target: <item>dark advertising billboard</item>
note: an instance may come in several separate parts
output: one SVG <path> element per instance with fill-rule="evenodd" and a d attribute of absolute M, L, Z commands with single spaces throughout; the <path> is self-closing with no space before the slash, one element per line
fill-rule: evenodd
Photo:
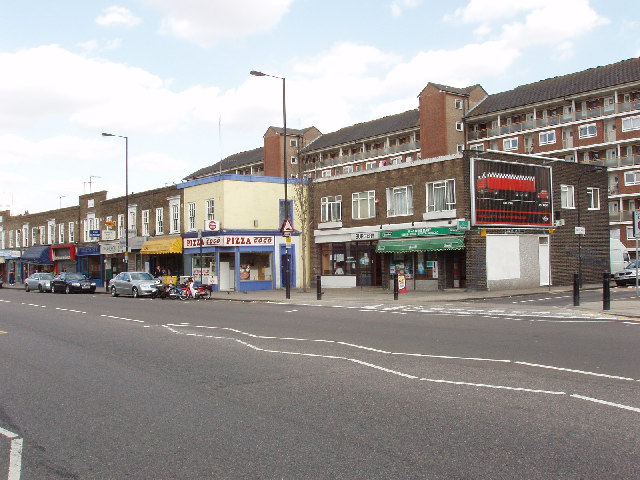
<path fill-rule="evenodd" d="M 472 162 L 471 171 L 472 197 L 472 221 L 474 225 L 499 226 L 552 227 L 552 205 L 551 168 L 543 166 L 474 158 Z"/>

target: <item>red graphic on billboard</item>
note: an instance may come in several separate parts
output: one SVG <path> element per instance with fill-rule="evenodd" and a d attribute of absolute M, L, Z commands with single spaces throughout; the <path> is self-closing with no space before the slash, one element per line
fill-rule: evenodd
<path fill-rule="evenodd" d="M 550 168 L 535 165 L 480 159 L 473 159 L 473 170 L 474 203 L 473 218 L 474 225 L 498 225 L 540 227 L 552 227 L 551 182 Z"/>

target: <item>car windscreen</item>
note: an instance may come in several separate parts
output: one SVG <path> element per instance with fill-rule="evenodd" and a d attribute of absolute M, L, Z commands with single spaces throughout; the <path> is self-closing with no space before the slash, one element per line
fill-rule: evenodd
<path fill-rule="evenodd" d="M 66 277 L 67 280 L 82 280 L 86 279 L 85 275 L 78 273 L 70 273 L 72 274 L 68 274 Z"/>
<path fill-rule="evenodd" d="M 152 280 L 154 279 L 152 275 L 148 273 L 132 273 L 131 276 L 132 280 Z"/>

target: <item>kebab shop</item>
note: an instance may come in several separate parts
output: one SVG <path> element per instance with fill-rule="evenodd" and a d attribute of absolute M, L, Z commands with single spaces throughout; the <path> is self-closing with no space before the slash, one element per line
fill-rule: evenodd
<path fill-rule="evenodd" d="M 276 243 L 276 239 L 272 232 L 268 235 L 258 235 L 254 233 L 250 235 L 218 235 L 207 232 L 201 232 L 201 236 L 193 233 L 185 234 L 183 238 L 183 257 L 185 274 L 192 276 L 194 281 L 213 286 L 213 291 L 247 291 L 275 289 L 274 258 Z"/>

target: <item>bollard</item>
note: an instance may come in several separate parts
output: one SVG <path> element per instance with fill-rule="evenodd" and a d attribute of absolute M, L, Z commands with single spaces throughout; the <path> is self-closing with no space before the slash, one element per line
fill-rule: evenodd
<path fill-rule="evenodd" d="M 579 275 L 578 273 L 574 273 L 573 280 L 573 305 L 575 306 L 579 306 L 580 304 L 580 299 L 579 284 L 580 280 Z"/>
<path fill-rule="evenodd" d="M 398 300 L 399 290 L 398 274 L 394 274 L 393 277 L 394 292 L 393 290 L 394 298 L 394 300 Z"/>
<path fill-rule="evenodd" d="M 604 271 L 603 274 L 603 310 L 610 310 L 610 274 L 608 271 Z"/>
<path fill-rule="evenodd" d="M 322 293 L 321 280 L 321 276 L 319 275 L 318 274 L 316 279 L 317 289 L 317 300 L 322 300 Z"/>

